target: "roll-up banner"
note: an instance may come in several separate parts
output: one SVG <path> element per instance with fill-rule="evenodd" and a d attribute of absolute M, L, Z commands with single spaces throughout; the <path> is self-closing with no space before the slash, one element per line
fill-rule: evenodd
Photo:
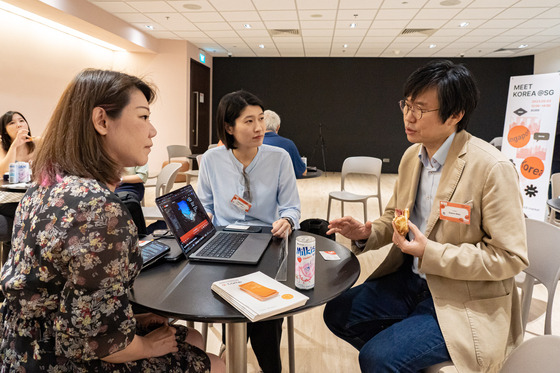
<path fill-rule="evenodd" d="M 547 209 L 546 203 L 548 196 L 548 190 L 559 106 L 560 88 L 560 73 L 544 74 L 511 77 L 510 82 L 502 145 L 502 151 L 515 165 L 519 175 L 519 186 L 524 200 L 524 213 L 530 218 L 541 220 L 545 220 Z"/>

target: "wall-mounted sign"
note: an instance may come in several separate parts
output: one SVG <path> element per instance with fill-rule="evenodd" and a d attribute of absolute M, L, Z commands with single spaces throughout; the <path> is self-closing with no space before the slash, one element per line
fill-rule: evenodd
<path fill-rule="evenodd" d="M 199 53 L 199 60 L 201 63 L 205 63 L 206 59 L 206 57 L 204 53 Z"/>

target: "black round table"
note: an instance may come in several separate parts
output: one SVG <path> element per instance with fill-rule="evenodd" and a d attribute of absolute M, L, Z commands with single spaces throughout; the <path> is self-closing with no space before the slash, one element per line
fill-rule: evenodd
<path fill-rule="evenodd" d="M 282 258 L 283 240 L 273 238 L 262 258 L 256 266 L 249 265 L 191 262 L 184 260 L 175 263 L 167 262 L 143 270 L 136 280 L 130 294 L 131 301 L 160 315 L 192 321 L 226 323 L 228 353 L 226 362 L 228 372 L 242 373 L 246 371 L 246 324 L 249 320 L 227 302 L 211 290 L 212 282 L 240 276 L 257 271 L 261 271 L 274 279 Z M 302 235 L 313 235 L 316 239 L 316 271 L 315 288 L 311 290 L 297 290 L 310 298 L 305 305 L 270 318 L 271 319 L 290 316 L 323 304 L 341 294 L 355 283 L 360 273 L 360 265 L 355 255 L 345 247 L 324 237 L 296 230 L 290 237 L 287 264 L 287 281 L 282 283 L 294 289 L 295 263 L 295 237 Z M 325 261 L 318 251 L 336 251 L 341 260 L 336 261 Z"/>

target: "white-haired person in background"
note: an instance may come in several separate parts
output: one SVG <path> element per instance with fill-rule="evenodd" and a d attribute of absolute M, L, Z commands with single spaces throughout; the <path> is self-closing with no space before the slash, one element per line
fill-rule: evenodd
<path fill-rule="evenodd" d="M 278 114 L 270 110 L 264 110 L 264 118 L 266 125 L 266 130 L 263 142 L 265 144 L 282 148 L 288 152 L 291 158 L 296 178 L 300 178 L 307 174 L 307 168 L 300 155 L 295 143 L 291 140 L 281 136 L 278 133 L 280 126 L 281 120 Z"/>

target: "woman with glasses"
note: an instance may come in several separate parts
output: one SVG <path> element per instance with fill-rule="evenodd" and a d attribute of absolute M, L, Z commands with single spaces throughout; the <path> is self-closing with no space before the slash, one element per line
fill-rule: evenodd
<path fill-rule="evenodd" d="M 231 224 L 271 226 L 273 236 L 282 237 L 290 234 L 293 229 L 299 227 L 300 211 L 300 204 L 295 175 L 290 157 L 284 149 L 263 144 L 265 129 L 263 104 L 257 97 L 247 91 L 237 91 L 225 95 L 220 101 L 216 115 L 216 125 L 219 138 L 226 146 L 217 147 L 207 151 L 202 158 L 199 174 L 197 192 L 207 213 L 212 216 L 214 225 L 223 226 Z M 248 324 L 247 332 L 261 368 L 266 373 L 281 373 L 280 346 L 282 319 Z"/>

